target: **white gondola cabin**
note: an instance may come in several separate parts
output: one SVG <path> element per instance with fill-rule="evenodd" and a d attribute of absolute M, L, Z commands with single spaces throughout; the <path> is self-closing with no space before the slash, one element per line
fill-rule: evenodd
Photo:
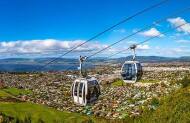
<path fill-rule="evenodd" d="M 123 81 L 127 83 L 134 83 L 141 78 L 142 74 L 142 67 L 140 63 L 141 62 L 135 61 L 124 61 L 126 62 L 122 65 L 121 74 Z"/>
<path fill-rule="evenodd" d="M 88 77 L 85 72 L 82 71 L 82 64 L 86 59 L 86 57 L 81 57 L 81 55 L 79 60 L 80 62 L 80 71 L 81 77 L 77 78 L 73 83 L 71 89 L 71 94 L 74 101 L 74 103 L 78 104 L 79 105 L 86 106 L 84 105 L 90 104 L 96 101 L 98 98 L 100 94 L 100 89 L 99 84 L 96 78 L 94 77 Z"/>
<path fill-rule="evenodd" d="M 89 78 L 80 78 L 76 79 L 72 85 L 72 95 L 74 102 L 74 103 L 85 106 L 85 105 L 95 102 L 98 98 L 100 94 L 100 88 L 97 80 L 93 77 Z"/>
<path fill-rule="evenodd" d="M 132 61 L 124 61 L 126 62 L 122 65 L 121 72 L 121 76 L 124 82 L 127 83 L 134 83 L 141 78 L 142 74 L 142 67 L 140 62 L 139 61 L 135 61 L 135 56 L 136 58 L 135 52 L 135 48 L 137 47 L 136 45 L 133 45 L 129 47 L 131 48 L 129 49 L 133 50 L 133 57 Z"/>

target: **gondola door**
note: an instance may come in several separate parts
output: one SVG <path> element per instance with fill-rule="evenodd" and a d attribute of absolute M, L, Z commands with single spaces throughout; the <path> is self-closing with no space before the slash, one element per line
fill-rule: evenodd
<path fill-rule="evenodd" d="M 84 83 L 76 82 L 75 83 L 73 86 L 73 98 L 75 103 L 82 105 L 86 105 L 85 90 L 85 84 Z"/>
<path fill-rule="evenodd" d="M 133 62 L 135 61 L 129 61 L 131 62 L 127 62 L 123 64 L 122 68 L 121 72 L 122 70 L 121 74 L 123 81 L 128 83 L 132 83 L 136 82 L 137 78 L 137 71 L 136 66 L 137 68 L 136 63 Z"/>
<path fill-rule="evenodd" d="M 132 76 L 133 78 L 132 74 L 133 76 L 132 65 L 134 64 L 124 64 L 123 71 L 122 69 L 124 80 L 132 80 Z"/>
<path fill-rule="evenodd" d="M 136 78 L 137 74 L 137 71 L 136 66 L 137 68 L 136 64 L 132 64 L 131 71 L 131 73 L 132 81 L 136 81 L 137 77 Z"/>
<path fill-rule="evenodd" d="M 80 83 L 79 85 L 78 94 L 78 103 L 82 105 L 84 105 L 84 100 L 83 95 L 85 94 L 83 94 L 85 90 L 84 89 L 84 83 Z"/>
<path fill-rule="evenodd" d="M 78 103 L 78 88 L 79 82 L 75 82 L 73 86 L 73 98 L 75 103 Z"/>

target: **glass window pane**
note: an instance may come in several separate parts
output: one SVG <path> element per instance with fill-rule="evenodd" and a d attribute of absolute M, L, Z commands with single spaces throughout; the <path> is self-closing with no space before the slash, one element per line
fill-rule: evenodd
<path fill-rule="evenodd" d="M 74 96 L 78 96 L 77 95 L 78 84 L 80 83 L 76 82 L 75 85 L 74 92 Z"/>
<path fill-rule="evenodd" d="M 79 97 L 82 97 L 82 93 L 83 83 L 80 83 L 79 88 Z"/>
<path fill-rule="evenodd" d="M 122 72 L 123 72 L 122 75 L 124 80 L 135 80 L 137 72 L 136 74 L 136 68 L 134 63 L 130 63 L 132 64 L 124 64 L 124 66 Z"/>
<path fill-rule="evenodd" d="M 84 84 L 83 96 L 83 100 L 85 101 L 85 86 Z"/>
<path fill-rule="evenodd" d="M 88 85 L 87 92 L 87 97 L 86 95 L 87 102 L 89 102 L 91 97 L 91 86 Z"/>
<path fill-rule="evenodd" d="M 136 68 L 134 63 L 132 66 L 132 73 L 131 77 L 132 75 L 132 80 L 135 80 L 136 76 Z"/>
<path fill-rule="evenodd" d="M 73 85 L 75 84 L 72 84 L 71 90 L 71 94 L 73 97 Z"/>

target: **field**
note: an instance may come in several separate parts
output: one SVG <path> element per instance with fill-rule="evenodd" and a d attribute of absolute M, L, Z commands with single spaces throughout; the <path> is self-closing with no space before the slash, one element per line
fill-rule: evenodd
<path fill-rule="evenodd" d="M 70 95 L 70 85 L 73 80 L 71 76 L 66 76 L 62 73 L 32 73 L 10 74 L 0 74 L 1 78 L 6 82 L 7 87 L 0 90 L 0 121 L 9 122 L 7 121 L 16 122 L 32 122 L 36 123 L 41 122 L 49 123 L 56 122 L 60 123 L 65 122 L 87 123 L 91 122 L 96 123 L 107 123 L 114 122 L 122 123 L 127 122 L 132 123 L 136 122 L 151 123 L 162 121 L 163 122 L 189 122 L 189 99 L 190 85 L 189 87 L 190 79 L 190 73 L 189 69 L 169 68 L 158 67 L 154 68 L 149 68 L 145 70 L 142 78 L 138 83 L 132 84 L 125 84 L 120 78 L 114 78 L 111 83 L 101 81 L 101 94 L 98 100 L 94 104 L 83 107 L 74 104 Z M 109 76 L 115 77 L 115 73 Z M 101 76 L 103 77 L 108 76 L 103 74 Z M 76 73 L 70 73 L 74 75 Z"/>
<path fill-rule="evenodd" d="M 168 96 L 161 98 L 159 102 L 158 101 L 158 106 L 156 110 L 152 110 L 150 111 L 146 110 L 141 117 L 134 119 L 129 120 L 127 121 L 134 122 L 153 123 L 175 123 L 186 123 L 190 122 L 190 101 L 189 103 L 190 97 L 190 79 L 188 79 L 187 78 L 180 81 L 183 85 L 183 88 L 182 88 Z M 190 78 L 190 76 L 188 77 Z"/>
<path fill-rule="evenodd" d="M 67 122 L 69 123 L 70 121 L 77 122 L 83 122 L 88 120 L 88 117 L 84 116 L 81 116 L 80 114 L 65 112 L 57 111 L 53 109 L 40 105 L 29 103 L 22 102 L 18 103 L 12 102 L 1 102 L 0 105 L 0 112 L 5 115 L 13 118 L 16 120 L 25 122 L 29 120 L 30 120 L 34 123 L 37 123 L 41 121 L 47 123 L 63 122 Z"/>
<path fill-rule="evenodd" d="M 61 123 L 59 122 L 69 123 L 72 121 L 73 123 L 92 122 L 96 123 L 97 122 L 103 122 L 105 123 L 110 121 L 108 120 L 92 117 L 84 116 L 80 114 L 75 113 L 63 112 L 41 105 L 24 102 L 0 102 L 0 111 L 3 116 L 7 116 L 4 119 L 5 122 L 9 120 L 13 122 L 29 122 L 36 123 L 40 122 L 51 123 Z M 153 105 L 157 105 L 157 109 L 155 110 L 150 110 L 144 109 L 142 116 L 134 118 L 130 118 L 128 117 L 122 120 L 119 121 L 122 122 L 128 122 L 155 123 L 166 122 L 171 123 L 175 122 L 186 123 L 190 121 L 190 101 L 189 103 L 190 95 L 190 86 L 186 83 L 190 83 L 190 79 L 185 79 L 181 81 L 179 81 L 183 84 L 183 88 L 182 88 L 168 96 L 161 98 L 160 100 L 152 101 Z M 0 98 L 9 98 L 14 96 L 8 93 L 7 93 L 4 89 L 0 91 Z M 23 90 L 14 88 L 12 90 L 11 88 L 8 90 L 20 91 L 20 93 L 25 92 L 27 90 Z"/>
<path fill-rule="evenodd" d="M 27 94 L 32 92 L 27 90 L 12 88 L 8 88 L 6 89 L 1 89 L 0 92 L 0 99 L 2 99 L 0 103 L 0 114 L 5 117 L 4 119 L 0 119 L 0 121 L 7 122 L 11 121 L 12 122 L 29 122 L 36 123 L 40 122 L 49 123 L 62 123 L 62 122 L 66 123 L 70 123 L 71 121 L 74 123 L 79 123 L 92 121 L 96 122 L 97 121 L 97 119 L 79 114 L 75 113 L 66 112 L 58 111 L 52 108 L 50 108 L 46 106 L 25 102 L 20 101 L 22 100 L 17 100 L 16 96 Z M 102 119 L 98 119 L 98 120 L 104 122 L 104 120 Z M 5 101 L 9 98 L 9 102 Z"/>

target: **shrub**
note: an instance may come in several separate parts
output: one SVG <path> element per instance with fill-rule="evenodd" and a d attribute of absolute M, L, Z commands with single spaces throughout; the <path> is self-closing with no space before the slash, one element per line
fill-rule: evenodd
<path fill-rule="evenodd" d="M 151 102 L 152 105 L 156 105 L 159 106 L 155 109 L 157 110 L 144 110 L 142 115 L 139 117 L 125 119 L 127 120 L 136 123 L 189 123 L 190 121 L 190 101 L 189 103 L 190 97 L 190 88 L 189 79 L 187 78 L 185 78 L 181 81 L 178 82 L 182 83 L 184 88 L 182 88 L 173 93 L 168 96 L 161 98 L 161 100 L 156 99 L 158 98 L 153 98 Z"/>
<path fill-rule="evenodd" d="M 154 97 L 151 102 L 151 105 L 156 106 L 156 107 L 159 106 L 159 99 Z"/>
<path fill-rule="evenodd" d="M 190 78 L 186 76 L 187 77 L 185 77 L 180 81 L 178 82 L 182 84 L 183 88 L 187 87 L 190 83 Z"/>

